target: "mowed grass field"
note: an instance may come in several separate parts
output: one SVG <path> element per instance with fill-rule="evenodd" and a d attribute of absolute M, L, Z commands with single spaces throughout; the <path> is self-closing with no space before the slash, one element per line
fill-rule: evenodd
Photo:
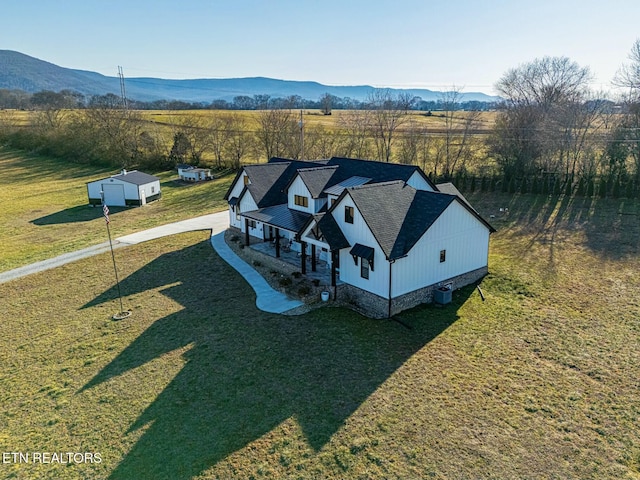
<path fill-rule="evenodd" d="M 214 253 L 204 232 L 183 234 L 117 250 L 125 306 L 134 314 L 124 322 L 110 320 L 118 308 L 108 253 L 0 285 L 4 317 L 0 327 L 0 449 L 4 452 L 98 452 L 101 464 L 0 464 L 0 478 L 100 479 L 283 478 L 317 479 L 371 478 L 640 479 L 640 204 L 624 200 L 478 194 L 467 197 L 498 229 L 491 239 L 490 272 L 481 285 L 486 301 L 473 286 L 454 293 L 454 302 L 446 307 L 422 306 L 400 314 L 394 321 L 373 321 L 345 309 L 327 307 L 299 316 L 279 316 L 256 311 L 253 290 Z"/>
<path fill-rule="evenodd" d="M 31 156 L 11 150 L 0 149 L 0 170 L 3 174 L 0 178 L 0 271 L 5 271 L 72 251 L 108 241 L 107 233 L 101 208 L 92 208 L 88 203 L 86 183 L 120 173 L 117 169 L 65 163 L 60 160 L 39 156 Z M 141 208 L 111 208 L 111 232 L 113 238 L 154 226 L 214 212 L 226 208 L 222 198 L 234 175 L 229 174 L 213 181 L 196 184 L 186 184 L 178 180 L 176 171 L 146 172 L 159 176 L 161 183 L 162 199 Z"/>

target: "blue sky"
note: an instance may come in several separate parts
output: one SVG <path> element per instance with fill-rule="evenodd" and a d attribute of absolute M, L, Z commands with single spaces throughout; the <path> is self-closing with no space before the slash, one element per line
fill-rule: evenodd
<path fill-rule="evenodd" d="M 126 77 L 213 78 L 260 76 L 294 80 L 311 80 L 330 85 L 368 85 L 406 88 L 417 87 L 443 91 L 455 85 L 467 92 L 480 91 L 492 94 L 495 82 L 509 69 L 545 55 L 564 56 L 592 69 L 595 89 L 609 89 L 612 77 L 628 55 L 635 40 L 640 37 L 640 0 L 627 0 L 263 0 L 2 0 L 2 27 L 0 31 L 0 49 L 14 50 L 69 68 L 89 70 L 116 77 L 118 66 L 122 66 Z"/>

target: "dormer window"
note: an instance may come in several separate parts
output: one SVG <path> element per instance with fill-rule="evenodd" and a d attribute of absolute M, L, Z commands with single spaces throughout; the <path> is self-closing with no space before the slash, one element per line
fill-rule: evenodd
<path fill-rule="evenodd" d="M 295 205 L 307 208 L 308 206 L 308 197 L 299 195 L 294 195 L 294 203 Z"/>

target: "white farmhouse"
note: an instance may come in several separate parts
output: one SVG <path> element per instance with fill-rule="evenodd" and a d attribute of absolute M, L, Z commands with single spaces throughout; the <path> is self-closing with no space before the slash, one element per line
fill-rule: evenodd
<path fill-rule="evenodd" d="M 98 205 L 103 202 L 109 206 L 141 206 L 161 198 L 160 180 L 156 177 L 136 170 L 132 171 L 122 170 L 120 174 L 87 183 L 88 200 L 91 205 Z"/>
<path fill-rule="evenodd" d="M 488 271 L 489 236 L 494 230 L 470 205 L 450 183 L 436 187 L 417 166 L 339 158 L 324 161 L 304 162 L 273 159 L 267 164 L 245 166 L 237 176 L 225 197 L 229 203 L 230 225 L 243 233 L 246 245 L 252 241 L 275 241 L 277 257 L 283 244 L 300 253 L 302 274 L 306 273 L 307 256 L 311 257 L 311 268 L 315 271 L 317 260 L 325 260 L 331 268 L 335 297 L 347 296 L 356 302 L 359 309 L 374 317 L 387 317 L 418 304 L 432 301 L 434 290 L 445 285 L 453 290 L 480 280 Z"/>

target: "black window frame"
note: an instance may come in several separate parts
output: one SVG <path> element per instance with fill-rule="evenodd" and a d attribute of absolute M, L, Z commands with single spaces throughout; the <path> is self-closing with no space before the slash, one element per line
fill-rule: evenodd
<path fill-rule="evenodd" d="M 307 196 L 299 195 L 295 195 L 294 193 L 294 203 L 296 206 L 300 206 L 306 208 L 308 208 L 308 198 Z"/>
<path fill-rule="evenodd" d="M 446 249 L 442 249 L 444 250 L 440 250 L 440 263 L 442 263 L 446 262 Z"/>
<path fill-rule="evenodd" d="M 370 268 L 370 263 L 368 259 L 364 258 L 362 258 L 360 262 L 360 274 L 361 278 L 365 279 L 369 279 L 371 269 Z"/>
<path fill-rule="evenodd" d="M 344 214 L 345 216 L 345 223 L 353 224 L 354 222 L 354 207 L 346 205 Z"/>

